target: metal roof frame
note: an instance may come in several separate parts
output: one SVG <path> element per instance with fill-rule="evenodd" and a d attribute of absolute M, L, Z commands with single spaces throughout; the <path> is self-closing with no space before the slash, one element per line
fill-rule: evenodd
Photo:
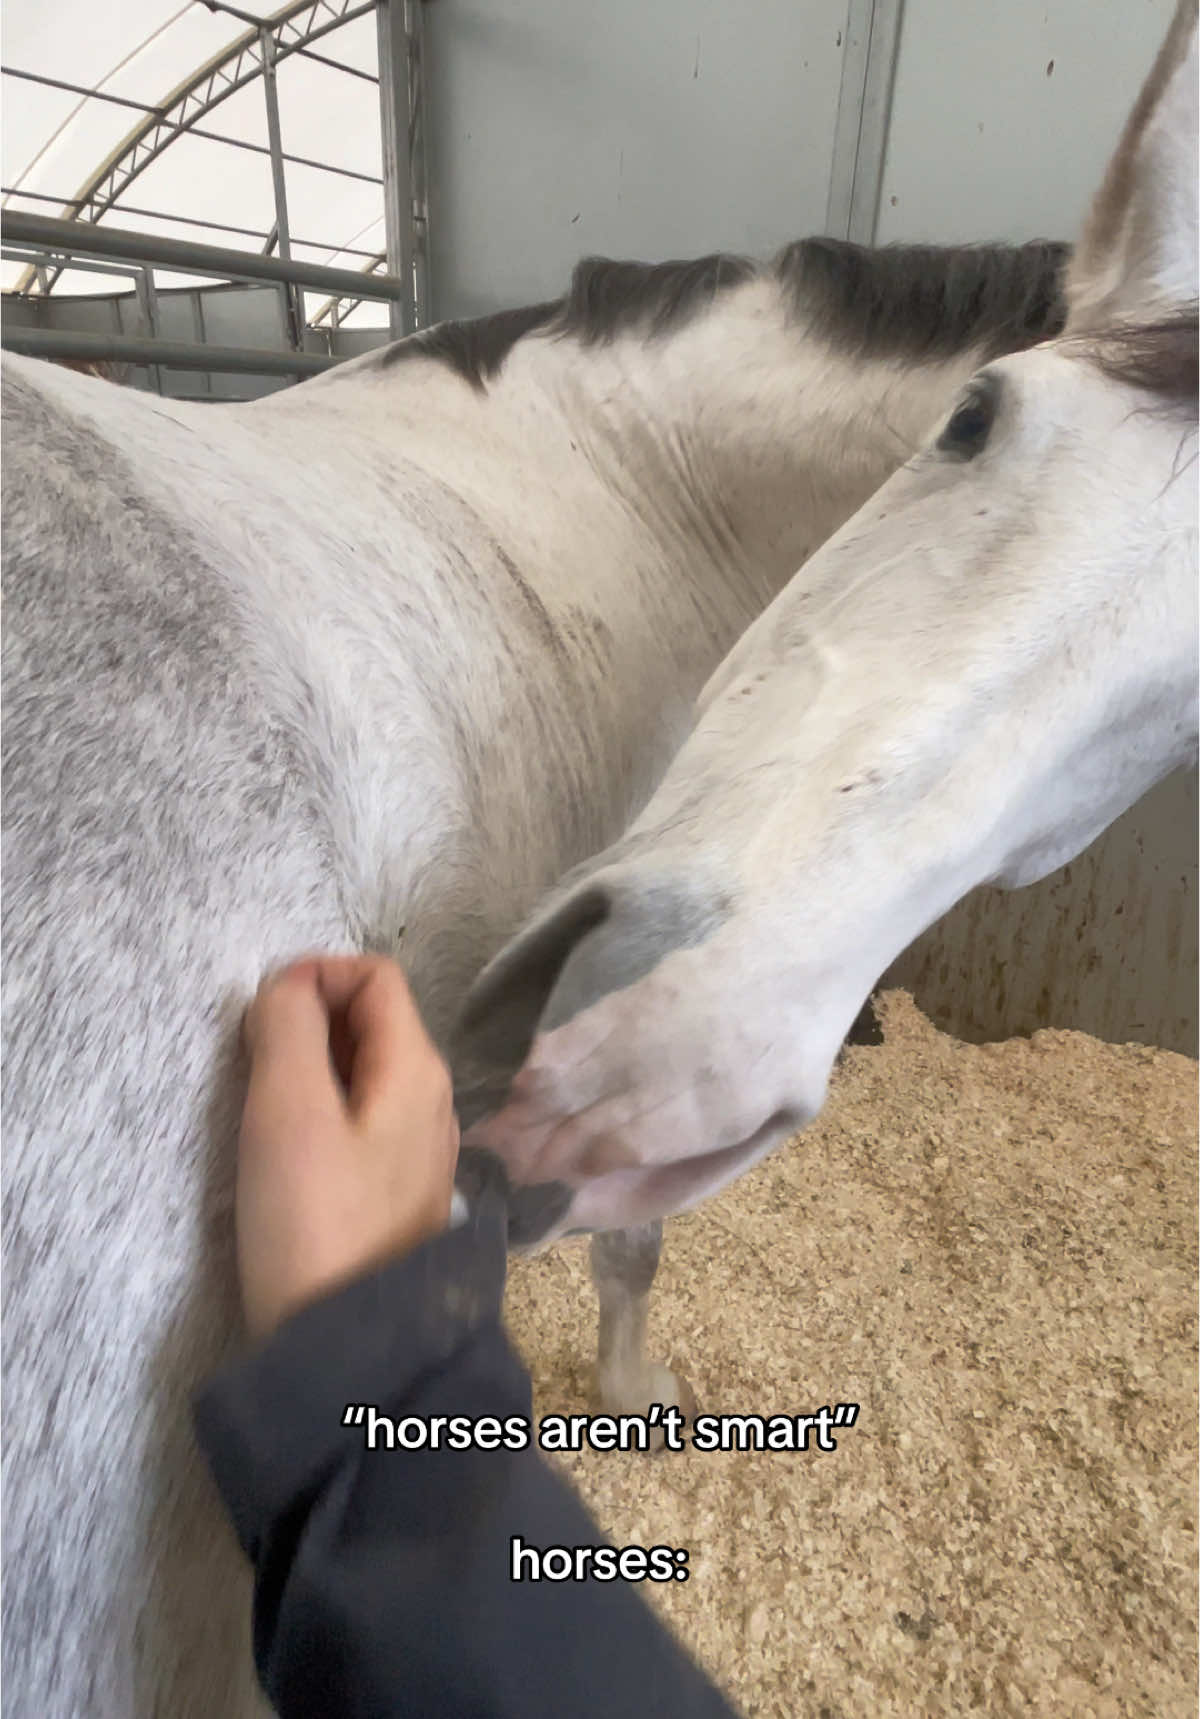
<path fill-rule="evenodd" d="M 250 28 L 176 87 L 157 108 L 140 120 L 84 183 L 63 211 L 80 221 L 99 222 L 135 180 L 178 136 L 189 130 L 229 96 L 265 74 L 267 54 L 276 62 L 302 50 L 342 25 L 376 9 L 377 0 L 290 0 L 259 27 Z M 17 284 L 17 292 L 30 293 L 36 277 L 30 268 Z M 50 291 L 57 276 L 55 272 L 43 290 Z"/>

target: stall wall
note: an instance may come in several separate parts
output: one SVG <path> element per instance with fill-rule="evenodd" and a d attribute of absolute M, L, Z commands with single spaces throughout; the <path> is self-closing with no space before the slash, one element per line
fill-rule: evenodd
<path fill-rule="evenodd" d="M 876 231 L 877 242 L 1075 237 L 1101 172 L 1169 24 L 1176 0 L 906 0 L 901 25 Z"/>
<path fill-rule="evenodd" d="M 753 6 L 713 0 L 442 0 L 426 9 L 432 298 L 437 317 L 467 316 L 560 295 L 578 258 L 588 253 L 656 261 L 726 249 L 761 255 L 824 226 L 840 81 L 847 0 L 757 0 Z"/>
<path fill-rule="evenodd" d="M 1039 884 L 1014 892 L 978 889 L 914 944 L 892 969 L 887 980 L 910 989 L 934 1020 L 960 1037 L 977 1040 L 1002 1038 L 1048 1026 L 1069 1027 L 1117 1042 L 1140 1041 L 1195 1055 L 1197 1047 L 1197 779 L 1194 772 L 1180 772 L 1151 792 L 1073 862 Z"/>
<path fill-rule="evenodd" d="M 156 296 L 158 332 L 163 339 L 280 352 L 289 350 L 281 314 L 278 290 L 273 286 L 237 283 L 161 289 Z M 145 337 L 149 333 L 135 292 L 5 300 L 4 319 L 6 326 Z M 146 367 L 118 364 L 114 369 L 122 385 L 171 397 L 224 403 L 254 399 L 295 385 L 289 378 L 248 373 L 206 372 L 161 367 L 157 376 Z M 305 350 L 353 359 L 387 342 L 387 330 L 342 327 L 332 331 L 307 331 Z"/>

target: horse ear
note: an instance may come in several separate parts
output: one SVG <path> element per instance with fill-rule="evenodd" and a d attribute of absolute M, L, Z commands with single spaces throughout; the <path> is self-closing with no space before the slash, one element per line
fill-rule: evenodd
<path fill-rule="evenodd" d="M 1180 0 L 1168 34 L 1135 104 L 1091 210 L 1068 275 L 1069 330 L 1081 332 L 1116 322 L 1147 319 L 1196 300 L 1198 292 L 1197 151 L 1198 115 L 1197 0 Z"/>

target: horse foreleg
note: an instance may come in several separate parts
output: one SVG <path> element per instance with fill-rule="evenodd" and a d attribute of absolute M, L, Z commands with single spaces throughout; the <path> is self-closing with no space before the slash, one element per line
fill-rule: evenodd
<path fill-rule="evenodd" d="M 643 1415 L 652 1403 L 677 1406 L 689 1417 L 695 1413 L 695 1396 L 685 1378 L 645 1358 L 645 1339 L 650 1290 L 658 1268 L 662 1242 L 662 1222 L 658 1221 L 629 1229 L 594 1233 L 591 1242 L 591 1271 L 599 1302 L 598 1381 L 601 1404 L 608 1412 Z"/>

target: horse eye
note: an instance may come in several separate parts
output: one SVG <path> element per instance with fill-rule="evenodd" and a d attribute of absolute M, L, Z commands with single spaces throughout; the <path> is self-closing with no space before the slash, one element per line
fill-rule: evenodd
<path fill-rule="evenodd" d="M 996 399 L 992 389 L 975 391 L 955 410 L 937 442 L 938 449 L 962 459 L 973 459 L 986 445 L 994 422 Z"/>

